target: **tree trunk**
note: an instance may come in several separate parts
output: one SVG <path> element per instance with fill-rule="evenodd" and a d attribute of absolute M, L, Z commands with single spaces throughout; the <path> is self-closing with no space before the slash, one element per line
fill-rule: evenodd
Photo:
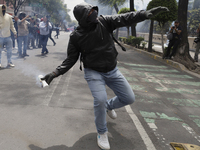
<path fill-rule="evenodd" d="M 131 27 L 131 32 L 132 36 L 135 36 L 136 38 L 136 27 L 135 29 L 136 24 L 132 24 Z M 130 11 L 135 11 L 134 6 L 134 0 L 130 0 Z"/>
<path fill-rule="evenodd" d="M 190 70 L 195 70 L 195 72 L 200 72 L 200 70 L 194 62 L 194 61 L 191 57 L 189 53 L 189 45 L 188 41 L 187 24 L 187 16 L 188 4 L 188 0 L 179 0 L 178 9 L 178 19 L 182 28 L 182 38 L 178 47 L 174 60 L 182 64 L 187 68 Z"/>
<path fill-rule="evenodd" d="M 148 52 L 152 52 L 152 46 L 153 32 L 154 20 L 151 20 L 150 28 L 149 33 L 149 37 L 148 48 Z"/>
<path fill-rule="evenodd" d="M 129 31 L 130 33 L 129 29 L 129 26 L 127 26 L 127 39 L 129 36 Z"/>
<path fill-rule="evenodd" d="M 164 29 L 164 25 L 162 25 L 161 28 L 161 40 L 163 55 L 164 53 L 164 48 L 163 35 Z"/>
<path fill-rule="evenodd" d="M 118 39 L 119 29 L 117 27 L 116 31 L 115 38 Z M 119 11 L 117 4 L 116 6 L 116 4 L 115 2 L 114 7 L 115 8 L 117 15 Z"/>

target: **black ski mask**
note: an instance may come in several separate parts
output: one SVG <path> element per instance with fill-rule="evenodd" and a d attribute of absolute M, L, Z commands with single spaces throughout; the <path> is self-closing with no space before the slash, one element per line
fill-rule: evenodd
<path fill-rule="evenodd" d="M 87 20 L 89 24 L 95 24 L 99 22 L 97 20 L 98 12 L 95 10 L 93 11 L 92 12 L 88 17 Z"/>

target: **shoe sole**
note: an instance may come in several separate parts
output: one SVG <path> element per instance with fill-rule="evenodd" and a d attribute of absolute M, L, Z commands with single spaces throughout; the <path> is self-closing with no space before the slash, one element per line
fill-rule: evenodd
<path fill-rule="evenodd" d="M 98 142 L 98 136 L 97 139 L 97 143 L 100 149 L 101 148 L 103 150 L 110 150 L 110 148 L 108 149 L 102 148 Z"/>
<path fill-rule="evenodd" d="M 101 147 L 99 144 L 100 143 L 97 143 L 100 149 L 101 148 L 103 150 L 109 150 L 111 149 L 106 149 Z"/>

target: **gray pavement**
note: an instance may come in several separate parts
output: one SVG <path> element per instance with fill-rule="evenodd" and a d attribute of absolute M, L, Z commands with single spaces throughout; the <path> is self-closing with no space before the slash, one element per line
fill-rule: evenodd
<path fill-rule="evenodd" d="M 96 131 L 94 122 L 93 105 L 93 98 L 85 81 L 83 72 L 79 70 L 79 60 L 76 64 L 69 72 L 55 79 L 49 87 L 41 88 L 37 80 L 38 74 L 45 74 L 52 71 L 65 59 L 66 55 L 67 45 L 69 37 L 69 33 L 61 32 L 59 39 L 55 39 L 57 43 L 55 47 L 51 41 L 48 41 L 49 54 L 45 56 L 40 55 L 42 49 L 28 50 L 27 53 L 31 56 L 24 59 L 18 59 L 16 55 L 17 50 L 13 51 L 13 62 L 17 67 L 10 69 L 1 69 L 0 88 L 0 149 L 5 150 L 88 150 L 97 150 L 99 149 L 96 143 Z M 129 82 L 136 96 L 136 101 L 133 105 L 122 108 L 116 110 L 118 117 L 115 121 L 107 117 L 108 122 L 109 138 L 111 146 L 111 150 L 167 150 L 171 149 L 169 142 L 183 142 L 193 144 L 200 145 L 200 114 L 199 109 L 200 105 L 200 101 L 199 97 L 200 93 L 200 82 L 199 78 L 179 69 L 170 66 L 132 48 L 128 48 L 127 52 L 122 52 L 120 48 L 116 46 L 119 52 L 118 66 L 121 71 Z M 114 96 L 113 92 L 107 87 L 108 99 Z M 3 65 L 6 66 L 6 57 L 3 53 Z"/>

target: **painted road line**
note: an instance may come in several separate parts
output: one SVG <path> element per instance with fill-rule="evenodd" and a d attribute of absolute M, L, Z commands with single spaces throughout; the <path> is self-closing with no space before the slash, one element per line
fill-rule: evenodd
<path fill-rule="evenodd" d="M 52 88 L 47 94 L 43 103 L 42 104 L 42 105 L 49 106 L 49 104 L 55 91 L 57 87 L 59 82 L 60 82 L 61 76 L 59 77 L 55 80 L 56 82 L 54 86 L 52 86 Z"/>
<path fill-rule="evenodd" d="M 128 63 L 122 63 L 125 65 L 130 66 L 143 67 L 157 68 L 169 68 L 165 66 L 151 65 L 137 64 Z"/>
<path fill-rule="evenodd" d="M 69 84 L 71 79 L 72 74 L 74 70 L 74 66 L 69 70 L 68 74 L 69 72 L 69 77 L 66 77 L 65 82 L 64 80 L 64 85 L 63 85 L 61 93 L 57 103 L 59 103 L 57 104 L 61 107 L 63 107 L 65 103 L 63 102 L 61 102 L 62 97 L 67 95 L 68 91 Z"/>
<path fill-rule="evenodd" d="M 171 85 L 169 84 L 178 85 L 183 85 L 196 86 L 200 87 L 200 82 L 196 82 L 186 81 L 181 81 L 173 80 L 169 80 L 163 79 L 165 80 L 159 80 L 163 83 L 167 84 Z M 156 78 L 155 80 L 153 79 L 150 80 L 145 78 L 143 79 L 142 77 L 142 81 L 147 82 L 156 83 Z"/>
<path fill-rule="evenodd" d="M 142 139 L 146 146 L 147 150 L 156 150 L 155 146 L 154 145 L 146 132 L 144 128 L 137 117 L 132 110 L 130 106 L 131 105 L 127 105 L 126 107 L 125 105 L 125 108 L 131 118 L 135 125 Z"/>
<path fill-rule="evenodd" d="M 145 71 L 152 72 L 168 72 L 173 73 L 177 73 L 180 72 L 174 69 L 168 70 L 170 69 L 159 69 L 145 68 L 140 68 L 132 67 L 133 70 Z"/>
<path fill-rule="evenodd" d="M 200 136 L 196 134 L 196 132 L 187 124 L 183 123 L 182 126 L 195 138 L 199 143 L 200 141 Z"/>
<path fill-rule="evenodd" d="M 192 79 L 194 78 L 188 75 L 183 75 L 169 74 L 163 74 L 153 73 L 149 73 L 150 75 L 158 77 L 165 77 L 169 78 L 167 77 L 172 78 L 185 78 Z M 142 76 L 146 77 L 145 73 L 143 72 L 137 72 L 137 73 L 141 78 Z"/>
<path fill-rule="evenodd" d="M 66 86 L 68 87 L 63 86 L 62 91 L 63 92 L 59 95 L 64 96 L 66 96 L 68 92 L 69 81 L 70 81 L 74 68 L 73 66 L 70 70 L 69 76 L 70 77 L 66 78 L 65 82 L 67 82 Z M 65 84 L 64 83 L 64 85 L 65 85 Z"/>
<path fill-rule="evenodd" d="M 187 94 L 193 94 L 200 95 L 200 90 L 195 89 L 191 89 L 179 88 L 180 89 L 176 88 L 167 88 L 167 89 L 162 87 L 158 87 L 154 89 L 158 90 L 157 91 L 170 93 L 174 93 Z"/>

